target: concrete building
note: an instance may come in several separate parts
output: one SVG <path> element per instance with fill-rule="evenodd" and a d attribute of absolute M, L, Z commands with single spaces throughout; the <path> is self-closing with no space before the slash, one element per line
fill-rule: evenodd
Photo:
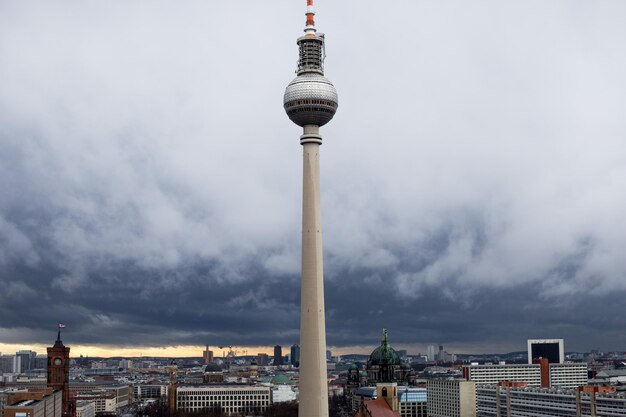
<path fill-rule="evenodd" d="M 300 343 L 301 350 L 299 392 L 299 417 L 328 417 L 328 394 L 327 371 L 325 356 L 326 347 L 322 236 L 322 230 L 320 200 L 320 148 L 322 138 L 319 132 L 320 128 L 332 119 L 338 107 L 338 95 L 333 85 L 324 75 L 325 37 L 316 34 L 313 0 L 307 0 L 305 35 L 298 38 L 299 54 L 297 77 L 287 85 L 283 99 L 283 106 L 288 116 L 294 123 L 303 128 L 303 133 L 300 137 L 300 143 L 303 147 L 302 249 L 301 276 Z"/>
<path fill-rule="evenodd" d="M 8 393 L 5 399 L 6 403 L 4 407 L 3 417 L 62 417 L 63 410 L 62 403 L 62 399 L 63 395 L 61 391 L 50 388 L 31 389 L 30 390 Z"/>
<path fill-rule="evenodd" d="M 246 415 L 264 412 L 271 404 L 271 388 L 267 386 L 200 386 L 181 386 L 176 388 L 176 401 L 177 409 L 188 412 L 196 412 L 205 409 L 220 409 L 227 414 L 237 414 Z"/>
<path fill-rule="evenodd" d="M 532 364 L 535 359 L 547 359 L 549 363 L 564 363 L 564 344 L 563 339 L 530 339 L 528 342 L 528 364 Z"/>
<path fill-rule="evenodd" d="M 204 365 L 207 365 L 213 363 L 214 357 L 214 352 L 210 350 L 209 351 L 209 347 L 207 344 L 205 351 L 203 351 L 203 359 Z"/>
<path fill-rule="evenodd" d="M 141 401 L 149 399 L 159 399 L 167 396 L 167 387 L 165 383 L 161 384 L 138 384 L 132 386 L 132 395 L 133 399 L 137 401 Z"/>
<path fill-rule="evenodd" d="M 299 366 L 300 358 L 300 349 L 299 345 L 295 344 L 291 346 L 290 353 L 290 362 L 294 367 L 298 367 Z"/>
<path fill-rule="evenodd" d="M 274 348 L 274 353 L 273 362 L 274 366 L 279 366 L 283 365 L 282 347 L 280 345 L 276 345 Z"/>
<path fill-rule="evenodd" d="M 435 360 L 435 346 L 433 345 L 429 345 L 427 348 L 427 360 L 430 362 L 434 362 Z"/>
<path fill-rule="evenodd" d="M 464 380 L 473 381 L 477 384 L 496 384 L 503 381 L 518 382 L 525 382 L 529 386 L 542 387 L 551 387 L 572 388 L 587 384 L 587 365 L 583 363 L 548 364 L 546 360 L 540 363 L 530 364 L 490 364 L 480 365 L 476 364 L 464 365 L 462 369 Z"/>
<path fill-rule="evenodd" d="M 81 400 L 83 401 L 77 401 L 76 408 L 76 417 L 95 417 L 96 410 L 96 406 L 95 402 L 91 401 L 87 401 Z"/>
<path fill-rule="evenodd" d="M 16 373 L 24 373 L 32 369 L 35 369 L 36 362 L 35 360 L 37 353 L 29 350 L 20 350 L 15 354 L 16 358 L 17 368 L 13 371 Z"/>
<path fill-rule="evenodd" d="M 580 387 L 576 389 L 564 389 L 525 387 L 520 383 L 502 384 L 498 385 L 478 386 L 476 390 L 477 402 L 477 417 L 584 417 L 588 416 L 601 417 L 609 417 L 626 416 L 626 395 L 614 393 L 614 388 L 608 387 Z"/>
<path fill-rule="evenodd" d="M 257 356 L 257 362 L 258 366 L 267 366 L 269 363 L 269 355 L 268 355 L 264 353 L 259 353 Z"/>
<path fill-rule="evenodd" d="M 476 417 L 476 384 L 472 381 L 437 379 L 427 381 L 427 411 L 428 417 Z"/>
<path fill-rule="evenodd" d="M 95 382 L 93 383 L 74 383 L 70 384 L 70 392 L 76 395 L 76 399 L 89 400 L 94 400 L 99 399 L 100 403 L 96 404 L 96 412 L 100 412 L 105 409 L 109 410 L 112 405 L 116 408 L 120 408 L 128 405 L 132 399 L 133 391 L 129 385 L 115 382 Z M 115 401 L 110 401 L 112 397 Z"/>

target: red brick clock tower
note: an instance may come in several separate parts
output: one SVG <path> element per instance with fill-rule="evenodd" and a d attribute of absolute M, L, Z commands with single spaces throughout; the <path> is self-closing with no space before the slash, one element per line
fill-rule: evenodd
<path fill-rule="evenodd" d="M 47 348 L 48 363 L 47 372 L 47 386 L 57 390 L 62 390 L 62 403 L 63 417 L 70 417 L 74 416 L 74 408 L 71 403 L 70 398 L 69 380 L 70 352 L 70 348 L 63 345 L 60 335 L 60 332 L 64 325 L 59 323 L 58 337 L 53 346 Z"/>

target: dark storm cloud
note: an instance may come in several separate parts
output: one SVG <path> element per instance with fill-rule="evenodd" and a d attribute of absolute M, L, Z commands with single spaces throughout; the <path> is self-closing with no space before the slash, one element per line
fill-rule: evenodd
<path fill-rule="evenodd" d="M 318 22 L 328 38 L 327 74 L 339 89 L 341 110 L 323 131 L 322 166 L 328 341 L 333 346 L 375 345 L 382 326 L 389 327 L 393 342 L 424 350 L 427 343 L 441 343 L 461 349 L 523 349 L 525 337 L 566 337 L 568 349 L 619 348 L 626 342 L 620 317 L 626 292 L 626 231 L 619 225 L 626 209 L 626 174 L 624 57 L 616 53 L 626 33 L 620 18 L 626 10 L 622 2 L 472 2 L 319 2 Z M 74 343 L 130 345 L 232 344 L 257 345 L 298 341 L 300 200 L 301 172 L 297 129 L 289 123 L 281 108 L 282 91 L 294 73 L 295 39 L 302 27 L 302 4 L 284 0 L 267 7 L 254 3 L 76 2 L 61 9 L 50 3 L 4 2 L 0 7 L 0 283 L 0 343 L 47 342 L 55 319 L 69 322 Z"/>

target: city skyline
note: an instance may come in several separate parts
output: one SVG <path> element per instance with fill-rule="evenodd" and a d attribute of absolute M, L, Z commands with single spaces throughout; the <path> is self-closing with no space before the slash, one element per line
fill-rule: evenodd
<path fill-rule="evenodd" d="M 626 29 L 619 19 L 626 11 L 622 2 L 535 1 L 513 4 L 482 0 L 474 2 L 320 2 L 317 22 L 332 44 L 326 61 L 341 97 L 341 116 L 323 129 L 333 148 L 322 160 L 327 342 L 333 352 L 376 346 L 381 328 L 388 328 L 391 345 L 403 348 L 442 344 L 453 353 L 525 350 L 526 338 L 564 338 L 566 351 L 625 350 L 626 340 L 622 318 L 626 288 L 626 232 L 620 223 L 626 204 L 625 159 L 626 58 L 618 54 Z M 283 87 L 294 77 L 294 36 L 304 25 L 301 2 L 279 0 L 268 5 L 184 3 L 84 4 L 77 1 L 62 9 L 46 3 L 5 2 L 0 5 L 0 110 L 0 347 L 49 345 L 56 319 L 67 323 L 67 346 L 110 349 L 179 346 L 181 351 L 206 345 L 289 346 L 299 340 L 300 150 L 296 140 L 299 129 L 290 123 L 281 108 Z M 367 40 L 354 40 L 364 30 Z"/>

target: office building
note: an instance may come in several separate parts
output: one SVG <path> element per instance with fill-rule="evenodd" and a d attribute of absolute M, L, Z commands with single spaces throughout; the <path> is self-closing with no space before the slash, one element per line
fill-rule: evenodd
<path fill-rule="evenodd" d="M 82 400 L 77 402 L 76 407 L 76 417 L 95 417 L 96 410 L 96 406 L 95 402 Z"/>
<path fill-rule="evenodd" d="M 137 401 L 141 401 L 149 399 L 159 399 L 167 396 L 167 387 L 164 382 L 163 384 L 138 384 L 132 386 L 132 396 L 133 400 Z"/>
<path fill-rule="evenodd" d="M 35 369 L 36 361 L 35 359 L 37 355 L 35 352 L 28 350 L 20 350 L 15 355 L 17 359 L 16 363 L 18 364 L 14 372 L 17 373 L 25 373 L 31 369 Z"/>
<path fill-rule="evenodd" d="M 427 382 L 427 411 L 428 417 L 476 417 L 476 384 L 471 381 L 440 379 L 434 379 Z"/>
<path fill-rule="evenodd" d="M 205 365 L 207 365 L 213 363 L 214 358 L 214 354 L 213 351 L 209 350 L 209 346 L 207 345 L 205 349 L 205 351 L 203 351 L 203 361 Z"/>
<path fill-rule="evenodd" d="M 433 345 L 429 345 L 427 348 L 427 357 L 428 361 L 434 362 L 436 358 L 435 350 L 435 346 Z"/>
<path fill-rule="evenodd" d="M 298 367 L 299 366 L 300 356 L 300 349 L 299 345 L 295 344 L 291 346 L 290 355 L 290 362 L 294 367 Z"/>
<path fill-rule="evenodd" d="M 34 388 L 17 392 L 7 393 L 5 401 L 3 417 L 63 417 L 62 400 L 62 391 L 54 390 L 51 388 L 46 387 L 44 388 Z"/>
<path fill-rule="evenodd" d="M 290 120 L 302 128 L 304 133 L 300 136 L 300 143 L 303 147 L 302 247 L 301 280 L 300 339 L 301 354 L 299 372 L 299 417 L 328 417 L 328 398 L 327 367 L 325 358 L 326 344 L 323 266 L 322 231 L 320 200 L 320 146 L 322 142 L 320 127 L 326 124 L 333 118 L 338 106 L 338 95 L 333 85 L 324 75 L 325 37 L 317 34 L 314 19 L 315 14 L 312 0 L 307 0 L 306 23 L 303 36 L 298 38 L 299 56 L 297 68 L 297 77 L 287 85 L 283 99 L 283 106 Z"/>
<path fill-rule="evenodd" d="M 601 417 L 609 417 L 626 416 L 626 395 L 622 393 L 616 393 L 614 387 L 593 387 L 585 386 L 574 389 L 563 389 L 532 387 L 528 387 L 521 383 L 503 383 L 499 385 L 488 385 L 476 387 L 477 407 L 477 417 L 584 417 L 588 416 Z"/>
<path fill-rule="evenodd" d="M 577 363 L 551 364 L 546 361 L 540 361 L 539 363 L 529 364 L 504 364 L 506 363 L 480 365 L 476 364 L 464 365 L 462 369 L 464 380 L 473 381 L 477 384 L 496 384 L 503 381 L 518 382 L 526 382 L 528 386 L 541 387 L 551 387 L 572 388 L 587 384 L 587 367 L 586 363 Z"/>
<path fill-rule="evenodd" d="M 271 388 L 267 386 L 211 386 L 200 385 L 196 386 L 180 386 L 176 388 L 176 400 L 177 410 L 188 412 L 198 412 L 202 410 L 220 410 L 226 414 L 253 415 L 264 412 L 271 404 Z"/>
<path fill-rule="evenodd" d="M 283 365 L 282 347 L 278 345 L 277 344 L 274 348 L 274 355 L 273 362 L 274 366 L 279 366 Z"/>
<path fill-rule="evenodd" d="M 269 363 L 269 355 L 264 353 L 259 353 L 257 356 L 257 365 L 260 366 L 267 366 Z"/>

